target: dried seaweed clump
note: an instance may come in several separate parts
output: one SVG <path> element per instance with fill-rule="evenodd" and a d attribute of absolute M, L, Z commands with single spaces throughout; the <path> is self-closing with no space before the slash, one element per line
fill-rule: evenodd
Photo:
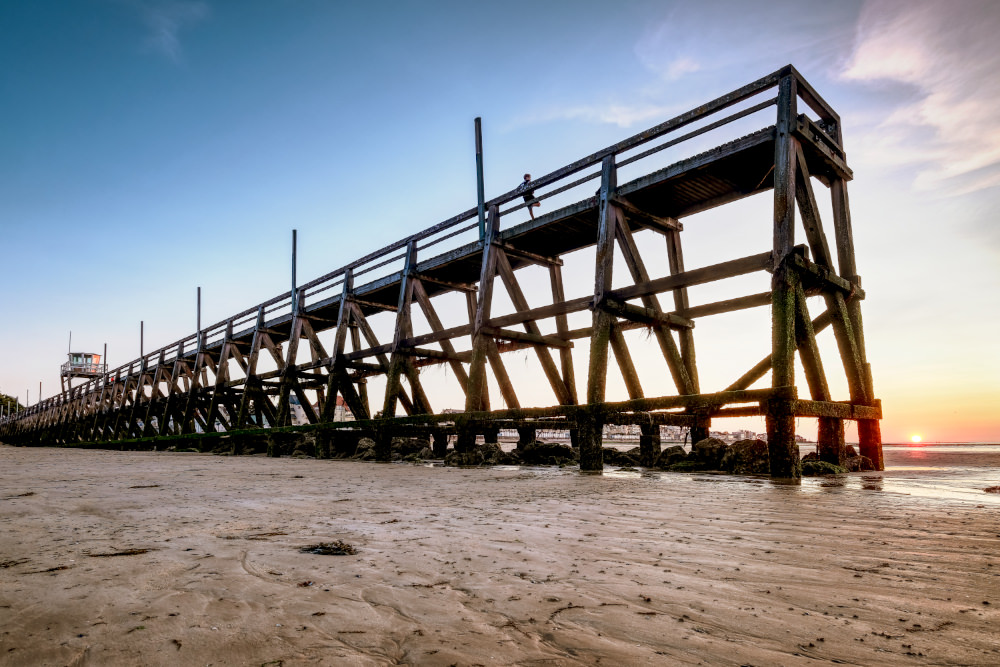
<path fill-rule="evenodd" d="M 342 541 L 338 540 L 331 542 L 323 542 L 313 545 L 305 546 L 300 548 L 300 552 L 320 555 L 355 555 L 357 551 L 354 546 Z"/>

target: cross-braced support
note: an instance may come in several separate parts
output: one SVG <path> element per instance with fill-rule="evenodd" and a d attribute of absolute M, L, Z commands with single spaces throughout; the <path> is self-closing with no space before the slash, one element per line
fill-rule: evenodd
<path fill-rule="evenodd" d="M 627 424 L 637 427 L 641 463 L 652 466 L 660 452 L 661 426 L 683 426 L 691 443 L 707 437 L 714 419 L 762 416 L 766 423 L 771 476 L 794 479 L 801 473 L 794 427 L 799 417 L 818 419 L 817 452 L 822 461 L 844 463 L 844 420 L 857 420 L 860 452 L 881 470 L 880 410 L 865 349 L 860 303 L 864 296 L 857 270 L 847 187 L 852 175 L 846 163 L 839 116 L 790 65 L 759 80 L 531 182 L 532 194 L 513 190 L 485 203 L 486 229 L 475 238 L 477 210 L 472 209 L 210 327 L 0 422 L 0 438 L 17 443 L 117 442 L 125 446 L 150 446 L 160 438 L 203 436 L 206 441 L 261 429 L 315 431 L 317 456 L 329 456 L 346 441 L 373 436 L 377 459 L 390 460 L 394 435 L 419 436 L 443 457 L 452 437 L 459 453 L 472 449 L 479 435 L 491 442 L 500 428 L 516 430 L 521 446 L 533 441 L 540 428 L 568 431 L 579 452 L 581 470 L 601 470 L 605 427 Z M 757 253 L 693 268 L 685 266 L 680 235 L 703 211 L 769 191 L 773 201 L 773 239 Z M 722 390 L 705 393 L 699 378 L 694 327 L 700 318 L 768 306 L 772 342 L 763 359 Z M 769 273 L 768 291 L 694 305 L 688 288 L 756 273 Z M 724 136 L 733 121 L 764 118 L 768 125 L 753 133 L 719 142 L 714 148 L 664 165 L 662 152 L 709 133 Z M 438 396 L 422 369 L 445 364 L 464 401 L 463 411 L 434 414 L 429 396 Z M 530 349 L 526 362 L 545 379 L 533 391 L 551 392 L 547 407 L 525 406 L 522 374 L 503 361 L 507 353 Z M 564 285 L 563 256 L 595 247 L 593 286 Z M 674 395 L 648 397 L 640 376 L 661 356 Z M 817 338 L 830 328 L 842 363 L 822 359 Z M 817 183 L 830 192 L 833 243 L 821 219 Z M 371 414 L 368 380 L 385 378 L 381 413 Z M 848 399 L 835 401 L 828 375 L 842 369 Z M 586 377 L 576 375 L 575 341 L 586 341 Z M 608 396 L 608 374 L 617 367 L 626 396 Z M 625 334 L 646 328 L 654 350 L 645 350 Z M 556 206 L 529 220 L 525 207 L 542 202 Z M 456 324 L 454 308 L 445 305 L 449 294 L 465 301 Z M 589 327 L 570 328 L 573 314 L 589 313 Z M 413 307 L 423 314 L 424 332 L 415 331 Z M 796 386 L 796 363 L 807 381 L 805 391 Z M 642 176 L 621 183 L 624 166 Z M 823 312 L 810 312 L 810 297 L 819 297 Z M 279 439 L 269 438 L 271 455 L 281 454 Z M 232 451 L 242 451 L 241 438 L 233 437 Z"/>

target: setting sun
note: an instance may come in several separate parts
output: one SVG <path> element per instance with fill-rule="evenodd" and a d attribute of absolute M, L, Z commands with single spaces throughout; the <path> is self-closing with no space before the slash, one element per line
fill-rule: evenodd
<path fill-rule="evenodd" d="M 920 443 L 922 439 L 920 435 L 913 435 L 910 440 L 914 443 Z"/>

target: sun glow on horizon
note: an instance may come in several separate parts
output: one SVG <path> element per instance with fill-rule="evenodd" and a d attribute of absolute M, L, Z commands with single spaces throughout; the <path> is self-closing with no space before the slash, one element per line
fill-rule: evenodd
<path fill-rule="evenodd" d="M 911 441 L 916 444 L 916 443 L 920 443 L 922 441 L 922 437 L 919 435 L 914 435 L 911 437 Z"/>

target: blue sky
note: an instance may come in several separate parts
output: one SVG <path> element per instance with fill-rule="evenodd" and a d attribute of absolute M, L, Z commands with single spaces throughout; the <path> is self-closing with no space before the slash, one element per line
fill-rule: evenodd
<path fill-rule="evenodd" d="M 863 306 L 877 392 L 885 400 L 887 437 L 901 439 L 913 432 L 935 439 L 1000 439 L 1000 262 L 1000 228 L 993 213 L 1000 202 L 999 49 L 1000 9 L 992 2 L 694 3 L 644 2 L 448 3 L 106 1 L 0 4 L 0 248 L 0 341 L 7 352 L 0 366 L 0 392 L 53 394 L 71 328 L 76 347 L 99 351 L 106 341 L 113 366 L 138 356 L 138 321 L 145 320 L 147 350 L 177 339 L 195 329 L 195 287 L 204 287 L 204 322 L 214 322 L 287 289 L 291 228 L 299 229 L 301 281 L 318 276 L 383 245 L 475 205 L 472 118 L 483 116 L 487 197 L 509 190 L 524 172 L 545 173 L 792 62 L 844 117 L 845 144 L 856 178 L 850 190 L 860 268 L 869 297 Z M 705 215 L 715 259 L 688 244 L 690 266 L 765 250 L 769 237 L 747 237 L 740 218 L 722 210 Z M 743 370 L 702 353 L 703 377 L 723 379 Z M 726 345 L 726 331 L 706 327 L 706 341 Z M 588 291 L 586 261 L 572 277 Z M 769 220 L 766 201 L 744 209 Z M 435 408 L 461 402 L 446 394 Z"/>

